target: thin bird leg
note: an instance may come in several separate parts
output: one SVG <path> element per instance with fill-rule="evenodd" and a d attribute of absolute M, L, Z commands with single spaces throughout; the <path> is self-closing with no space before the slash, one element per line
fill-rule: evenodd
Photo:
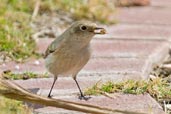
<path fill-rule="evenodd" d="M 76 79 L 74 79 L 78 88 L 80 92 L 80 96 L 83 97 L 84 97 L 84 96 L 78 83 Z"/>
<path fill-rule="evenodd" d="M 74 79 L 77 86 L 80 92 L 80 94 L 79 99 L 82 100 L 82 99 L 87 100 L 91 98 L 92 97 L 85 97 L 82 92 L 80 87 L 76 79 L 76 75 L 73 79 Z"/>
<path fill-rule="evenodd" d="M 49 93 L 48 96 L 49 98 L 53 97 L 51 95 L 52 90 L 57 79 L 57 75 L 56 77 L 55 75 L 54 80 Z"/>

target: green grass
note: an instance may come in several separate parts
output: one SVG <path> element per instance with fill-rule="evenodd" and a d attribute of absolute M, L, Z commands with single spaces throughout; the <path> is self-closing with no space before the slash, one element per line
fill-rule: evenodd
<path fill-rule="evenodd" d="M 156 78 L 156 79 L 148 81 L 136 81 L 130 80 L 122 82 L 116 83 L 110 81 L 106 83 L 102 84 L 96 83 L 93 87 L 89 88 L 85 91 L 85 94 L 90 95 L 99 95 L 105 93 L 103 92 L 112 93 L 117 92 L 121 93 L 132 94 L 141 94 L 148 93 L 153 97 L 159 101 L 162 99 L 171 99 L 171 85 L 167 82 L 161 78 Z"/>
<path fill-rule="evenodd" d="M 107 24 L 110 23 L 116 23 L 116 20 L 111 20 L 110 17 L 115 11 L 114 4 L 112 6 L 111 3 L 107 2 L 103 0 L 91 0 L 87 2 L 86 2 L 82 0 L 74 0 L 74 2 L 70 0 L 66 0 L 60 1 L 62 0 L 56 0 L 61 2 L 62 3 L 57 6 L 62 9 L 64 8 L 65 10 L 70 12 L 71 13 L 72 13 L 74 19 L 77 20 L 83 19 L 95 21 L 99 21 L 99 22 Z"/>
<path fill-rule="evenodd" d="M 30 36 L 32 32 L 30 25 L 31 9 L 30 11 L 29 6 L 25 0 L 19 1 L 21 0 L 1 0 L 0 9 L 0 48 L 0 52 L 3 52 L 7 55 L 5 56 L 9 56 L 11 59 L 20 61 L 21 59 L 25 59 L 33 55 L 34 55 L 35 43 L 34 41 Z"/>
<path fill-rule="evenodd" d="M 32 110 L 28 108 L 28 107 L 24 105 L 22 101 L 19 101 L 6 98 L 2 96 L 0 96 L 0 114 L 32 114 Z M 23 79 L 38 78 L 46 78 L 48 77 L 47 73 L 43 74 L 39 75 L 41 74 L 37 74 L 32 72 L 26 72 L 19 74 L 13 73 L 9 71 L 8 71 L 4 73 L 3 72 L 3 77 L 7 79 L 10 79 L 14 80 Z"/>
<path fill-rule="evenodd" d="M 28 106 L 22 105 L 24 104 L 20 101 L 9 99 L 2 96 L 0 96 L 0 102 L 1 100 L 0 105 L 0 114 L 32 114 L 32 110 L 27 107 Z"/>
<path fill-rule="evenodd" d="M 113 5 L 109 2 L 104 1 L 106 0 L 91 0 L 87 1 L 83 0 L 43 0 L 45 1 L 41 1 L 40 6 L 40 14 L 45 13 L 43 12 L 48 12 L 61 11 L 68 12 L 72 14 L 72 18 L 76 20 L 85 19 L 85 20 L 98 21 L 98 22 L 107 24 L 112 23 L 116 23 L 116 20 L 114 20 L 110 19 L 110 16 L 115 13 L 115 8 L 113 3 Z"/>
<path fill-rule="evenodd" d="M 35 50 L 35 41 L 31 38 L 31 34 L 33 33 L 31 26 L 31 22 L 32 22 L 31 18 L 33 13 L 36 2 L 35 0 L 1 0 L 0 7 L 0 54 L 5 54 L 3 55 L 9 57 L 13 60 L 17 61 L 21 61 L 30 57 L 31 56 L 37 55 L 34 50 Z M 60 10 L 71 13 L 73 18 L 76 20 L 84 19 L 87 20 L 98 21 L 102 23 L 115 23 L 115 20 L 110 20 L 110 15 L 114 13 L 115 10 L 113 6 L 109 5 L 109 3 L 108 3 L 103 0 L 96 0 L 85 2 L 82 0 L 73 0 L 75 1 L 67 0 L 41 0 L 40 5 L 39 16 L 44 13 L 51 13 Z"/>
<path fill-rule="evenodd" d="M 38 56 L 35 52 L 35 41 L 30 37 L 33 33 L 31 26 L 31 22 L 35 22 L 32 19 L 31 20 L 35 5 L 37 1 L 35 0 L 1 0 L 0 7 L 0 55 L 4 54 L 3 55 L 8 57 L 16 61 L 22 61 L 30 57 L 31 56 Z M 38 13 L 38 16 L 40 16 L 44 13 L 50 13 L 63 10 L 62 11 L 71 13 L 72 17 L 76 20 L 84 19 L 87 20 L 97 21 L 103 23 L 113 23 L 116 21 L 114 20 L 110 20 L 110 15 L 114 13 L 115 9 L 108 3 L 103 0 L 96 0 L 85 2 L 82 0 L 73 0 L 75 1 L 69 0 L 41 0 L 40 3 L 40 9 Z"/>
<path fill-rule="evenodd" d="M 31 23 L 34 21 L 30 18 L 32 18 L 32 14 L 34 10 L 34 7 L 36 3 L 36 0 L 1 0 L 0 7 L 0 57 L 1 55 L 5 56 L 4 59 L 7 57 L 15 61 L 21 62 L 26 59 L 32 56 L 39 56 L 35 53 L 35 49 L 36 45 L 35 42 L 31 37 L 31 36 L 34 32 L 31 27 Z M 87 20 L 98 21 L 102 23 L 112 23 L 116 22 L 114 20 L 110 20 L 109 17 L 114 12 L 114 8 L 112 7 L 103 0 L 95 0 L 84 3 L 83 0 L 41 0 L 39 13 L 38 16 L 40 16 L 44 13 L 50 13 L 55 12 L 58 10 L 63 10 L 64 12 L 68 12 L 72 14 L 72 17 L 76 20 L 85 19 Z M 11 100 L 1 97 L 0 98 L 1 102 L 0 103 L 0 113 L 3 114 L 30 114 L 29 112 L 27 113 L 27 108 L 22 105 L 22 102 L 14 101 L 16 100 Z M 41 76 L 33 73 L 28 72 L 20 74 L 15 74 L 10 72 L 4 75 L 5 78 L 10 79 L 24 79 L 41 77 Z M 42 76 L 47 77 L 47 75 Z"/>
<path fill-rule="evenodd" d="M 10 72 L 7 72 L 3 73 L 3 77 L 6 79 L 10 79 L 15 80 L 24 79 L 24 80 L 32 78 L 48 78 L 48 73 L 41 74 L 37 74 L 33 72 L 24 72 L 20 74 L 14 73 L 13 73 L 9 71 Z"/>

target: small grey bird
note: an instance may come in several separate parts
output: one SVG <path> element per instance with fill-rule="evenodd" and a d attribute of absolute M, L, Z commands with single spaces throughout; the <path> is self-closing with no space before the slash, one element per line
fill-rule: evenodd
<path fill-rule="evenodd" d="M 65 31 L 50 44 L 47 49 L 44 56 L 45 60 L 46 67 L 50 73 L 52 73 L 54 76 L 54 80 L 49 93 L 48 97 L 51 97 L 51 93 L 58 76 L 67 76 L 71 75 L 75 81 L 78 88 L 80 92 L 80 99 L 87 99 L 83 94 L 79 85 L 76 79 L 76 77 L 79 71 L 83 68 L 90 58 L 91 54 L 90 43 L 91 40 L 95 34 L 105 34 L 105 30 L 104 28 L 96 27 L 98 26 L 94 23 L 85 21 L 78 21 L 74 23 Z"/>

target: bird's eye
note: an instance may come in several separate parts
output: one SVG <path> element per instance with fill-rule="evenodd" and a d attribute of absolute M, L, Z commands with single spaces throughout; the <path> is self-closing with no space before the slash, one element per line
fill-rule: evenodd
<path fill-rule="evenodd" d="M 80 26 L 80 30 L 84 31 L 88 28 L 86 26 L 82 25 Z"/>

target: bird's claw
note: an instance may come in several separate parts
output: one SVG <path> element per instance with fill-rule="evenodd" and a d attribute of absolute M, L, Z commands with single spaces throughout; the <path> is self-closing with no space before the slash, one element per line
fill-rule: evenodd
<path fill-rule="evenodd" d="M 80 96 L 79 97 L 80 100 L 85 100 L 86 101 L 90 99 L 92 97 Z"/>
<path fill-rule="evenodd" d="M 52 98 L 53 95 L 48 95 L 48 98 Z"/>

